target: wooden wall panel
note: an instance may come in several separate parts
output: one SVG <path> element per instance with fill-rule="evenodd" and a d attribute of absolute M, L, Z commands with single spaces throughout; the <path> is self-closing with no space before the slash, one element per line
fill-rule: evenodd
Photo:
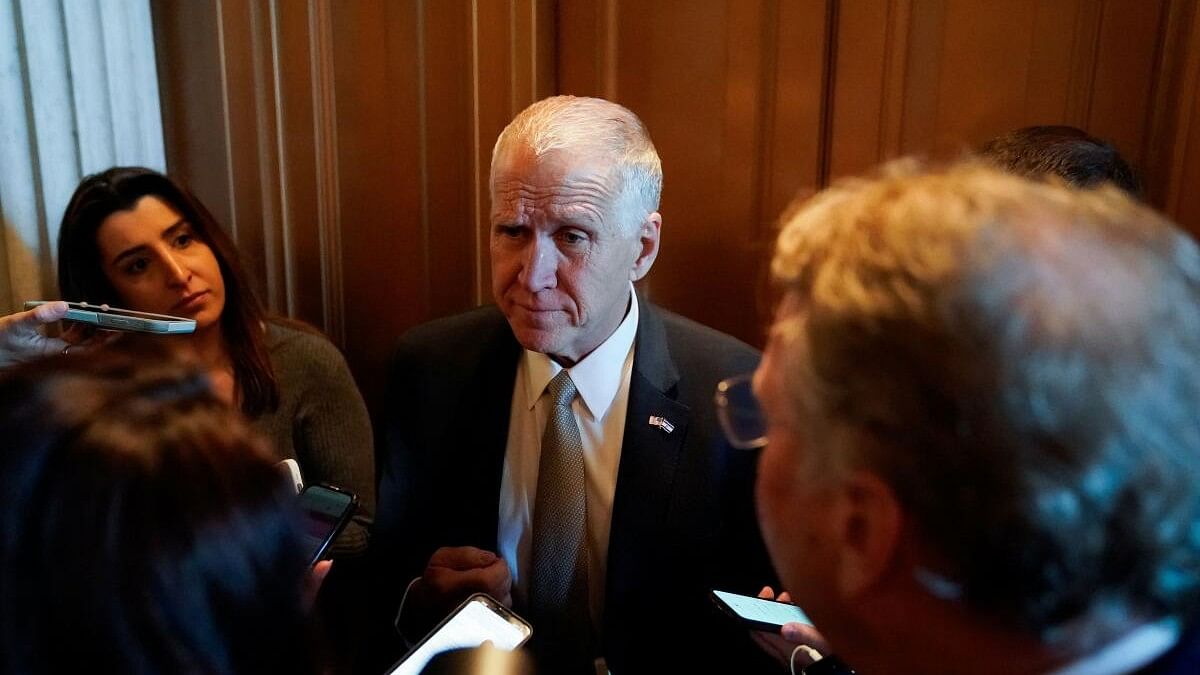
<path fill-rule="evenodd" d="M 882 161 L 905 153 L 950 158 L 990 137 L 1014 128 L 1035 124 L 1071 124 L 1112 140 L 1135 162 L 1142 159 L 1156 60 L 1161 47 L 1164 2 L 1152 0 L 1006 0 L 1002 2 L 977 2 L 961 0 L 875 0 L 871 2 L 839 3 L 836 27 L 837 45 L 832 104 L 830 173 L 834 176 L 857 174 Z"/>
<path fill-rule="evenodd" d="M 269 308 L 316 324 L 344 348 L 370 403 L 378 403 L 383 385 L 383 366 L 397 335 L 421 321 L 467 309 L 491 297 L 486 248 L 487 176 L 493 140 L 514 113 L 554 90 L 554 7 L 546 0 L 467 0 L 459 2 L 332 1 L 162 0 L 154 6 L 166 113 L 169 170 L 195 190 L 231 230 L 257 277 Z"/>
<path fill-rule="evenodd" d="M 761 342 L 765 314 L 759 291 L 776 214 L 801 187 L 815 188 L 821 180 L 823 100 L 828 4 L 732 0 L 728 2 L 657 2 L 653 3 L 567 2 L 560 6 L 559 92 L 606 96 L 631 108 L 647 124 L 664 164 L 662 254 L 642 287 L 655 302 L 752 342 Z"/>
<path fill-rule="evenodd" d="M 157 0 L 155 8 L 169 168 L 197 191 L 229 227 L 260 278 L 271 308 L 317 323 L 344 347 L 371 403 L 378 401 L 384 363 L 396 336 L 412 325 L 490 300 L 487 178 L 493 141 L 511 116 L 534 100 L 556 93 L 604 96 L 629 106 L 646 121 L 665 164 L 663 253 L 644 286 L 657 303 L 760 345 L 769 305 L 762 292 L 775 219 L 792 197 L 903 154 L 950 157 L 1000 132 L 1030 124 L 1068 123 L 1109 138 L 1146 169 L 1151 201 L 1194 229 L 1200 228 L 1200 201 L 1188 187 L 1200 179 L 1200 16 L 1196 0 L 664 0 L 645 2 L 613 0 L 301 0 Z"/>
<path fill-rule="evenodd" d="M 397 334 L 430 314 L 430 267 L 425 230 L 425 176 L 421 135 L 424 101 L 420 73 L 424 46 L 421 15 L 413 6 L 381 0 L 342 3 L 333 15 L 340 188 L 342 215 L 343 282 L 345 307 L 345 340 L 343 346 L 365 396 L 375 410 L 382 396 L 384 366 Z"/>
<path fill-rule="evenodd" d="M 933 111 L 919 108 L 930 104 L 926 99 L 907 102 L 912 111 L 906 118 L 901 114 L 909 67 L 924 80 L 937 78 L 937 51 L 919 49 L 925 45 L 935 45 L 940 18 L 931 6 L 915 29 L 926 29 L 929 34 L 914 33 L 915 50 L 906 47 L 914 27 L 909 22 L 911 0 L 872 0 L 859 3 L 835 3 L 833 20 L 829 28 L 831 38 L 835 40 L 830 67 L 828 153 L 824 175 L 825 179 L 857 174 L 889 157 L 900 154 L 904 121 L 926 125 L 933 117 Z"/>
<path fill-rule="evenodd" d="M 1191 29 L 1178 35 L 1179 40 L 1171 45 L 1173 53 L 1168 56 L 1170 63 L 1178 66 L 1178 79 L 1172 80 L 1169 86 L 1164 86 L 1164 109 L 1172 111 L 1164 135 L 1169 145 L 1163 148 L 1160 170 L 1152 175 L 1161 180 L 1154 187 L 1162 197 L 1167 213 L 1190 230 L 1195 236 L 1200 237 L 1200 190 L 1195 189 L 1200 183 L 1200 3 L 1190 1 L 1174 7 L 1179 24 L 1187 26 Z"/>

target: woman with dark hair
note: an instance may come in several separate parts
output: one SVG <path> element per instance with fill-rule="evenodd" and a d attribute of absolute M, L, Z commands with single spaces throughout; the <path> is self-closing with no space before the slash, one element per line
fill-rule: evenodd
<path fill-rule="evenodd" d="M 155 337 L 151 339 L 202 366 L 219 397 L 241 409 L 272 443 L 279 459 L 296 458 L 307 482 L 329 482 L 358 494 L 362 512 L 333 545 L 334 557 L 360 553 L 366 548 L 366 527 L 374 507 L 374 461 L 371 431 L 366 408 L 339 351 L 316 333 L 284 320 L 268 318 L 249 283 L 232 242 L 207 209 L 190 192 L 163 174 L 144 168 L 118 167 L 83 178 L 66 208 L 59 231 L 58 274 L 61 295 L 64 299 L 195 319 L 196 331 L 189 335 Z M 0 319 L 0 361 L 13 361 L 66 344 L 40 335 L 34 326 L 63 317 L 62 303 Z"/>
<path fill-rule="evenodd" d="M 314 673 L 318 662 L 308 613 L 311 585 L 298 514 L 270 450 L 236 413 L 214 395 L 204 372 L 166 360 L 126 351 L 89 358 L 53 357 L 0 372 L 0 491 L 0 672 L 19 674 L 83 672 L 158 674 Z"/>

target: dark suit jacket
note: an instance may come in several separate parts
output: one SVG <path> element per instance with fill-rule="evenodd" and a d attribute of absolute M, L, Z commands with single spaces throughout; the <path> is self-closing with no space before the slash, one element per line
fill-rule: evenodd
<path fill-rule="evenodd" d="M 744 343 L 641 301 L 625 432 L 613 508 L 608 556 L 603 652 L 613 673 L 682 671 L 711 672 L 728 664 L 737 672 L 776 669 L 748 639 L 746 631 L 718 613 L 708 597 L 713 587 L 750 594 L 774 579 L 757 526 L 752 498 L 757 453 L 735 450 L 725 443 L 714 414 L 713 395 L 718 380 L 755 369 L 759 354 Z M 514 380 L 521 350 L 502 314 L 492 306 L 414 328 L 399 341 L 390 376 L 390 397 L 384 416 L 388 429 L 372 548 L 381 576 L 374 590 L 378 602 L 394 614 L 405 584 L 421 573 L 432 552 L 441 546 L 471 545 L 496 552 L 499 497 Z M 647 423 L 651 415 L 664 417 L 676 427 L 671 434 Z"/>

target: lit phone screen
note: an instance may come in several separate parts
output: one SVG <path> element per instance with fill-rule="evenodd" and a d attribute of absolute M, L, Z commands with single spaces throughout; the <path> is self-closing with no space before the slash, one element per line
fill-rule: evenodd
<path fill-rule="evenodd" d="M 305 546 L 310 558 L 314 558 L 324 545 L 326 540 L 337 525 L 353 499 L 348 494 L 336 492 L 317 486 L 311 486 L 300 495 L 300 501 L 303 517 L 303 533 Z"/>
<path fill-rule="evenodd" d="M 791 622 L 798 622 L 811 625 L 811 621 L 801 609 L 790 604 L 771 601 L 720 591 L 712 591 L 742 618 L 769 624 L 782 625 Z"/>
<path fill-rule="evenodd" d="M 504 617 L 494 612 L 481 602 L 470 602 L 457 613 L 391 671 L 387 675 L 417 675 L 437 653 L 453 649 L 478 647 L 486 641 L 491 641 L 497 648 L 511 650 L 520 645 L 525 636 L 521 627 L 510 622 Z"/>

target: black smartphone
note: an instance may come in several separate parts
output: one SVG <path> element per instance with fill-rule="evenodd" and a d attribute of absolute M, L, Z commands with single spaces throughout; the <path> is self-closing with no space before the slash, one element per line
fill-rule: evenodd
<path fill-rule="evenodd" d="M 321 560 L 332 541 L 340 534 L 354 514 L 357 507 L 357 496 L 353 493 L 328 484 L 315 484 L 304 487 L 297 499 L 302 513 L 304 542 L 312 565 Z"/>
<path fill-rule="evenodd" d="M 797 622 L 812 625 L 811 621 L 803 611 L 795 605 L 717 590 L 713 590 L 711 596 L 714 602 L 725 612 L 753 630 L 776 632 L 786 623 Z"/>
<path fill-rule="evenodd" d="M 416 675 L 421 672 L 431 659 L 439 653 L 452 649 L 477 647 L 489 641 L 497 648 L 510 651 L 524 644 L 532 634 L 532 628 L 530 624 L 489 595 L 478 593 L 469 597 L 437 626 L 404 657 L 387 671 L 387 675 Z"/>

